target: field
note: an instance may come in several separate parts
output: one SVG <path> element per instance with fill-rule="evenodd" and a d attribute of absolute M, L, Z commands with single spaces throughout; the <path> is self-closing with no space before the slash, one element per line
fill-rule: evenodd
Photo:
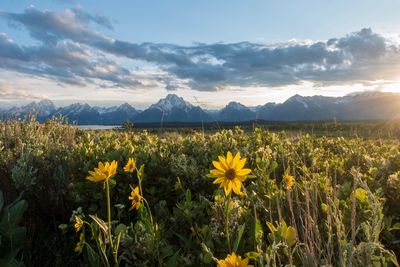
<path fill-rule="evenodd" d="M 9 121 L 0 124 L 0 266 L 271 266 L 399 266 L 397 259 L 400 255 L 400 123 L 390 122 L 269 125 L 248 125 L 241 128 L 222 129 L 176 130 L 172 129 L 147 131 L 142 129 L 101 131 L 85 131 L 54 121 L 45 123 Z"/>

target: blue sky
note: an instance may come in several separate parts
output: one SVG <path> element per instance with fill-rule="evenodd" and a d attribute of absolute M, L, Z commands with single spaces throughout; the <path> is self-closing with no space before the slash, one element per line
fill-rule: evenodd
<path fill-rule="evenodd" d="M 295 93 L 302 95 L 319 94 L 337 96 L 357 91 L 372 90 L 399 91 L 400 74 L 400 21 L 400 1 L 298 1 L 235 0 L 173 1 L 77 1 L 69 0 L 29 1 L 4 0 L 0 4 L 0 102 L 16 104 L 47 98 L 51 99 L 62 105 L 78 101 L 106 105 L 128 102 L 142 108 L 170 93 L 175 93 L 192 102 L 198 102 L 209 108 L 220 107 L 234 100 L 249 105 L 257 105 L 272 101 L 281 102 Z"/>

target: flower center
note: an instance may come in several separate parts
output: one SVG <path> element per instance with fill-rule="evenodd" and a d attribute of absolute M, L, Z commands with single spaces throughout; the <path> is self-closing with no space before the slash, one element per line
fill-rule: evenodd
<path fill-rule="evenodd" d="M 236 176 L 236 173 L 234 169 L 228 169 L 225 173 L 225 177 L 229 180 L 233 180 Z"/>

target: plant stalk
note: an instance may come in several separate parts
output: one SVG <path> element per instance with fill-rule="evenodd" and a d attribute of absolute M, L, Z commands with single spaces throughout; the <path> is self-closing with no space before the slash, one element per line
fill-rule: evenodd
<path fill-rule="evenodd" d="M 231 192 L 228 197 L 226 202 L 225 213 L 225 229 L 227 240 L 227 244 L 229 252 L 230 254 L 231 252 L 231 246 L 229 230 L 229 205 L 231 198 Z"/>
<path fill-rule="evenodd" d="M 106 192 L 107 208 L 107 216 L 108 230 L 109 240 L 113 256 L 116 266 L 118 266 L 118 259 L 117 254 L 118 252 L 114 250 L 111 227 L 111 207 L 110 194 L 109 183 L 107 179 L 105 183 L 106 188 Z"/>

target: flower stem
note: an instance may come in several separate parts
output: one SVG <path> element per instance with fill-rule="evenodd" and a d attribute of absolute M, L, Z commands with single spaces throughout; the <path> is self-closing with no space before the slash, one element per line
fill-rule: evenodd
<path fill-rule="evenodd" d="M 143 194 L 142 187 L 142 179 L 141 175 L 142 173 L 136 168 L 137 175 L 140 194 L 142 196 L 145 207 L 147 210 L 148 215 L 150 218 L 150 222 L 152 226 L 153 234 L 154 241 L 157 242 L 157 234 L 158 228 L 156 224 L 154 222 L 152 214 L 149 203 L 148 203 Z M 161 266 L 162 266 L 162 260 L 160 259 L 160 255 L 158 245 L 157 243 L 155 248 L 158 260 L 158 265 Z"/>
<path fill-rule="evenodd" d="M 113 243 L 111 227 L 111 207 L 110 194 L 109 183 L 107 179 L 105 183 L 106 189 L 106 194 L 107 206 L 108 232 L 109 240 L 113 256 L 115 262 L 118 267 L 117 251 L 114 251 L 114 247 Z"/>
<path fill-rule="evenodd" d="M 229 230 L 229 206 L 231 198 L 231 194 L 229 194 L 229 195 L 226 202 L 225 213 L 225 229 L 227 241 L 227 244 L 228 248 L 230 254 L 231 252 L 231 246 Z"/>

